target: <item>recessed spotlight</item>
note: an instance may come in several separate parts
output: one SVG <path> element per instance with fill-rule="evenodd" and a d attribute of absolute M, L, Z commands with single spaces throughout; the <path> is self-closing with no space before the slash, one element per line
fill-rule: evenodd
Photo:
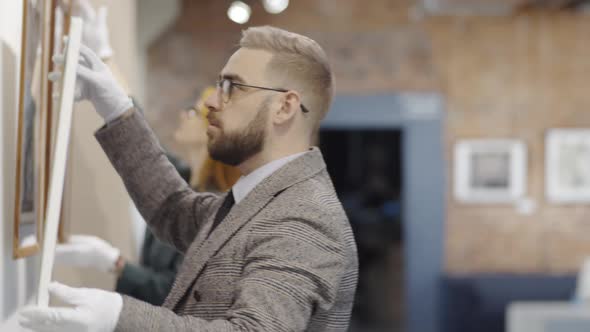
<path fill-rule="evenodd" d="M 263 6 L 267 12 L 268 12 L 272 14 L 278 14 L 282 12 L 287 8 L 289 4 L 289 0 L 263 0 Z"/>
<path fill-rule="evenodd" d="M 242 24 L 246 23 L 249 19 L 251 14 L 251 10 L 250 6 L 245 3 L 241 1 L 234 1 L 230 6 L 227 12 L 228 17 L 235 23 Z"/>

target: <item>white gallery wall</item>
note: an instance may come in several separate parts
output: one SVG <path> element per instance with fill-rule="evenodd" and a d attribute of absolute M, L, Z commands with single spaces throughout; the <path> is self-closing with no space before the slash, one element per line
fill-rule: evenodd
<path fill-rule="evenodd" d="M 149 46 L 175 21 L 180 12 L 180 0 L 136 0 L 137 24 L 137 37 L 136 44 L 138 49 L 137 53 L 138 57 L 138 76 L 139 82 L 144 82 L 147 78 L 147 54 Z M 135 96 L 143 106 L 145 104 L 145 84 L 138 84 L 135 92 Z"/>

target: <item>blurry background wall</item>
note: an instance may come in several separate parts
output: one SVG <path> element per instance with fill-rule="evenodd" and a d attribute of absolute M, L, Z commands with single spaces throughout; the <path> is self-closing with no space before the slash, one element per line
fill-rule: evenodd
<path fill-rule="evenodd" d="M 447 155 L 449 159 L 447 171 L 451 183 L 452 170 L 451 155 L 453 144 L 457 139 L 510 137 L 523 140 L 527 144 L 529 157 L 527 193 L 539 205 L 532 215 L 521 215 L 511 206 L 468 206 L 457 203 L 451 198 L 452 186 L 448 188 L 446 254 L 448 271 L 459 273 L 474 272 L 576 272 L 583 258 L 590 254 L 589 225 L 590 205 L 560 206 L 546 202 L 544 191 L 545 137 L 547 129 L 558 127 L 590 127 L 590 118 L 587 85 L 590 69 L 588 58 L 590 44 L 585 41 L 590 25 L 590 15 L 577 13 L 526 12 L 513 17 L 479 18 L 446 18 L 429 20 L 428 26 L 432 37 L 435 65 L 440 74 L 440 81 L 447 100 Z"/>

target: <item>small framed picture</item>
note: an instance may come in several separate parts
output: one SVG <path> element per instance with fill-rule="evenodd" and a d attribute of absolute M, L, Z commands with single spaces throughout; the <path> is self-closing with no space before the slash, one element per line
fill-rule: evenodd
<path fill-rule="evenodd" d="M 501 139 L 479 139 L 475 140 L 464 140 L 457 143 L 454 150 L 454 192 L 456 200 L 466 203 L 513 203 L 524 196 L 525 192 L 527 163 L 525 143 L 517 140 Z"/>
<path fill-rule="evenodd" d="M 545 176 L 546 192 L 547 199 L 551 202 L 558 203 L 586 203 L 590 202 L 590 129 L 551 129 L 546 136 L 546 172 Z"/>

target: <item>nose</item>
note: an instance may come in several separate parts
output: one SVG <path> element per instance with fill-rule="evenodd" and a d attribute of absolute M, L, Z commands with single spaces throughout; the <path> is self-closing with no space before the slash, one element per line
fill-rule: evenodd
<path fill-rule="evenodd" d="M 210 113 L 220 111 L 221 109 L 219 94 L 218 90 L 216 88 L 216 92 L 212 93 L 205 99 L 204 103 L 205 107 L 209 110 Z"/>

